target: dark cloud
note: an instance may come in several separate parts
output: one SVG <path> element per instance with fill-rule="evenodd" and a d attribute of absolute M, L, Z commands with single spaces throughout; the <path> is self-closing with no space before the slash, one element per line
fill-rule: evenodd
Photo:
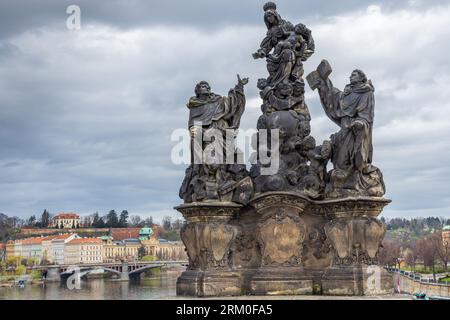
<path fill-rule="evenodd" d="M 25 216 L 39 214 L 45 207 L 51 211 L 104 212 L 110 209 L 128 209 L 130 213 L 151 214 L 159 218 L 176 212 L 171 208 L 180 202 L 177 196 L 185 166 L 172 164 L 170 157 L 174 142 L 170 141 L 172 130 L 186 127 L 187 117 L 186 102 L 196 82 L 206 78 L 217 93 L 224 94 L 235 84 L 237 72 L 252 78 L 247 90 L 248 104 L 242 123 L 242 129 L 253 128 L 260 113 L 256 79 L 266 74 L 265 64 L 250 57 L 266 31 L 262 21 L 262 1 L 203 1 L 182 2 L 114 1 L 77 1 L 82 8 L 83 30 L 73 32 L 65 29 L 67 1 L 1 1 L 0 11 L 0 212 Z M 364 69 L 376 86 L 375 164 L 384 171 L 389 197 L 394 200 L 386 211 L 387 215 L 447 214 L 450 204 L 448 181 L 450 173 L 446 165 L 450 160 L 450 151 L 448 111 L 450 113 L 448 46 L 442 39 L 448 39 L 449 7 L 433 8 L 439 1 L 390 1 L 366 2 L 362 1 L 310 2 L 277 1 L 282 16 L 293 21 L 305 19 L 316 37 L 317 53 L 305 64 L 306 72 L 311 71 L 322 58 L 328 58 L 334 69 L 332 76 L 336 86 L 342 88 L 348 80 L 348 74 L 356 67 Z M 313 118 L 313 133 L 319 142 L 338 128 L 323 116 L 316 94 L 308 90 L 307 99 Z"/>
<path fill-rule="evenodd" d="M 246 1 L 230 0 L 226 1 L 192 0 L 188 1 L 174 0 L 157 1 L 139 0 L 128 1 L 122 0 L 97 1 L 87 0 L 3 0 L 0 4 L 0 36 L 6 37 L 33 28 L 51 25 L 57 27 L 64 27 L 67 18 L 66 9 L 69 5 L 75 4 L 81 7 L 83 23 L 100 23 L 126 29 L 130 29 L 157 25 L 182 26 L 195 26 L 209 30 L 221 28 L 226 25 L 245 24 L 255 25 L 262 23 L 262 5 L 267 1 L 253 0 Z M 302 0 L 297 1 L 285 0 L 277 0 L 277 4 L 280 12 L 288 19 L 310 21 L 341 14 L 353 10 L 364 8 L 370 5 L 380 5 L 386 10 L 400 10 L 406 8 L 416 10 L 423 10 L 439 4 L 447 4 L 447 0 L 380 0 L 376 1 L 366 0 L 341 0 L 337 1 L 321 0 L 314 1 Z"/>

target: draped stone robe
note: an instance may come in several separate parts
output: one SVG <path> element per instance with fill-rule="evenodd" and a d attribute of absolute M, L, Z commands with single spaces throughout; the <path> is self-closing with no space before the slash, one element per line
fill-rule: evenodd
<path fill-rule="evenodd" d="M 339 169 L 347 171 L 354 169 L 361 170 L 368 164 L 372 162 L 373 147 L 372 144 L 372 131 L 374 116 L 374 89 L 370 81 L 356 86 L 348 84 L 343 92 L 333 86 L 331 81 L 328 78 L 326 82 L 319 87 L 319 92 L 322 106 L 327 116 L 341 128 L 340 131 L 332 135 L 333 153 L 332 159 L 335 169 Z M 363 129 L 358 131 L 350 128 L 356 121 L 361 122 Z"/>
<path fill-rule="evenodd" d="M 216 122 L 220 122 L 219 128 L 225 129 L 228 127 L 239 127 L 241 117 L 244 111 L 246 99 L 241 85 L 236 85 L 235 88 L 230 90 L 227 97 L 223 97 L 219 95 L 212 93 L 210 95 L 206 100 L 201 100 L 196 97 L 191 97 L 187 105 L 187 106 L 190 111 L 188 126 L 190 129 L 197 122 L 201 122 L 203 127 L 209 128 Z"/>

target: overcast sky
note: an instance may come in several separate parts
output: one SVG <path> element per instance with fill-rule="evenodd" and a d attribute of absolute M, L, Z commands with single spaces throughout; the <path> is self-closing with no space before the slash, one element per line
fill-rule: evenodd
<path fill-rule="evenodd" d="M 188 115 L 186 103 L 198 81 L 207 79 L 215 92 L 224 95 L 235 83 L 237 73 L 251 78 L 246 90 L 247 107 L 240 126 L 244 129 L 254 128 L 261 109 L 255 80 L 267 76 L 264 61 L 252 59 L 251 55 L 257 48 L 266 31 L 263 19 L 262 1 L 164 0 L 55 1 L 1 0 L 0 5 L 0 213 L 27 217 L 47 209 L 51 212 L 104 213 L 111 209 L 126 209 L 132 214 L 151 215 L 158 220 L 167 215 L 181 217 L 172 208 L 180 203 L 178 192 L 186 165 L 172 165 L 170 155 L 175 142 L 170 141 L 172 130 L 186 127 Z M 306 75 L 325 57 L 333 67 L 332 79 L 337 87 L 343 89 L 352 70 L 356 68 L 364 70 L 375 86 L 374 164 L 383 170 L 388 197 L 394 201 L 384 211 L 384 217 L 450 216 L 450 6 L 447 1 L 362 1 L 285 1 L 277 1 L 279 14 L 294 23 L 304 22 L 312 31 L 316 42 L 316 53 L 305 64 Z M 312 115 L 312 133 L 319 142 L 340 129 L 326 118 L 320 106 L 318 95 L 307 88 L 306 98 Z M 81 7 L 81 30 L 68 30 L 66 9 L 72 3 Z"/>

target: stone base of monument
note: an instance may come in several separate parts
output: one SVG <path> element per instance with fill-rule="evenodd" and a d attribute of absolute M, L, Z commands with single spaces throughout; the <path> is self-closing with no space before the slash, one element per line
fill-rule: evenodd
<path fill-rule="evenodd" d="M 186 247 L 189 258 L 189 269 L 181 274 L 177 282 L 177 294 L 181 295 L 205 297 L 210 296 L 229 296 L 238 295 L 242 294 L 240 273 L 232 271 L 229 256 L 230 251 L 238 231 L 236 227 L 229 222 L 236 217 L 237 213 L 241 210 L 242 206 L 234 203 L 203 202 L 182 205 L 176 208 L 183 214 L 188 223 L 181 229 L 181 237 Z"/>
<path fill-rule="evenodd" d="M 177 294 L 192 296 L 279 295 L 376 295 L 391 294 L 393 285 L 391 278 L 384 269 L 378 266 L 378 253 L 385 231 L 385 224 L 377 218 L 389 199 L 361 197 L 313 201 L 301 193 L 287 192 L 269 192 L 255 196 L 247 207 L 231 203 L 199 203 L 187 204 L 177 207 L 187 221 L 181 233 L 189 258 L 189 269 L 182 274 L 177 283 Z"/>
<path fill-rule="evenodd" d="M 303 271 L 296 268 L 273 268 L 271 269 L 266 269 L 258 271 L 252 278 L 250 284 L 251 282 L 250 294 L 255 295 L 310 295 L 314 294 L 313 280 Z"/>
<path fill-rule="evenodd" d="M 205 271 L 187 270 L 181 274 L 181 275 L 177 280 L 177 287 L 176 289 L 177 295 L 184 296 L 210 297 L 217 296 L 237 296 L 242 294 L 242 281 L 239 273 L 228 271 Z"/>
<path fill-rule="evenodd" d="M 325 271 L 321 280 L 321 291 L 323 295 L 340 296 L 351 295 L 364 296 L 390 295 L 394 293 L 392 276 L 388 274 L 386 270 L 374 265 L 369 266 L 365 265 L 358 266 L 338 267 L 329 268 Z"/>

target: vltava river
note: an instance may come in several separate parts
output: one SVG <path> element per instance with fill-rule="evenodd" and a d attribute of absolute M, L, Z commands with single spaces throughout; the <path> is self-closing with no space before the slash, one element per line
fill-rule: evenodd
<path fill-rule="evenodd" d="M 176 296 L 176 281 L 178 274 L 170 272 L 170 273 L 163 272 L 160 274 L 146 278 L 142 278 L 139 282 L 126 282 L 109 279 L 95 279 L 83 280 L 81 283 L 81 288 L 70 290 L 65 284 L 57 283 L 48 283 L 44 285 L 28 285 L 24 288 L 0 288 L 0 299 L 18 300 L 111 300 L 115 299 L 132 300 L 162 299 L 173 298 Z"/>

